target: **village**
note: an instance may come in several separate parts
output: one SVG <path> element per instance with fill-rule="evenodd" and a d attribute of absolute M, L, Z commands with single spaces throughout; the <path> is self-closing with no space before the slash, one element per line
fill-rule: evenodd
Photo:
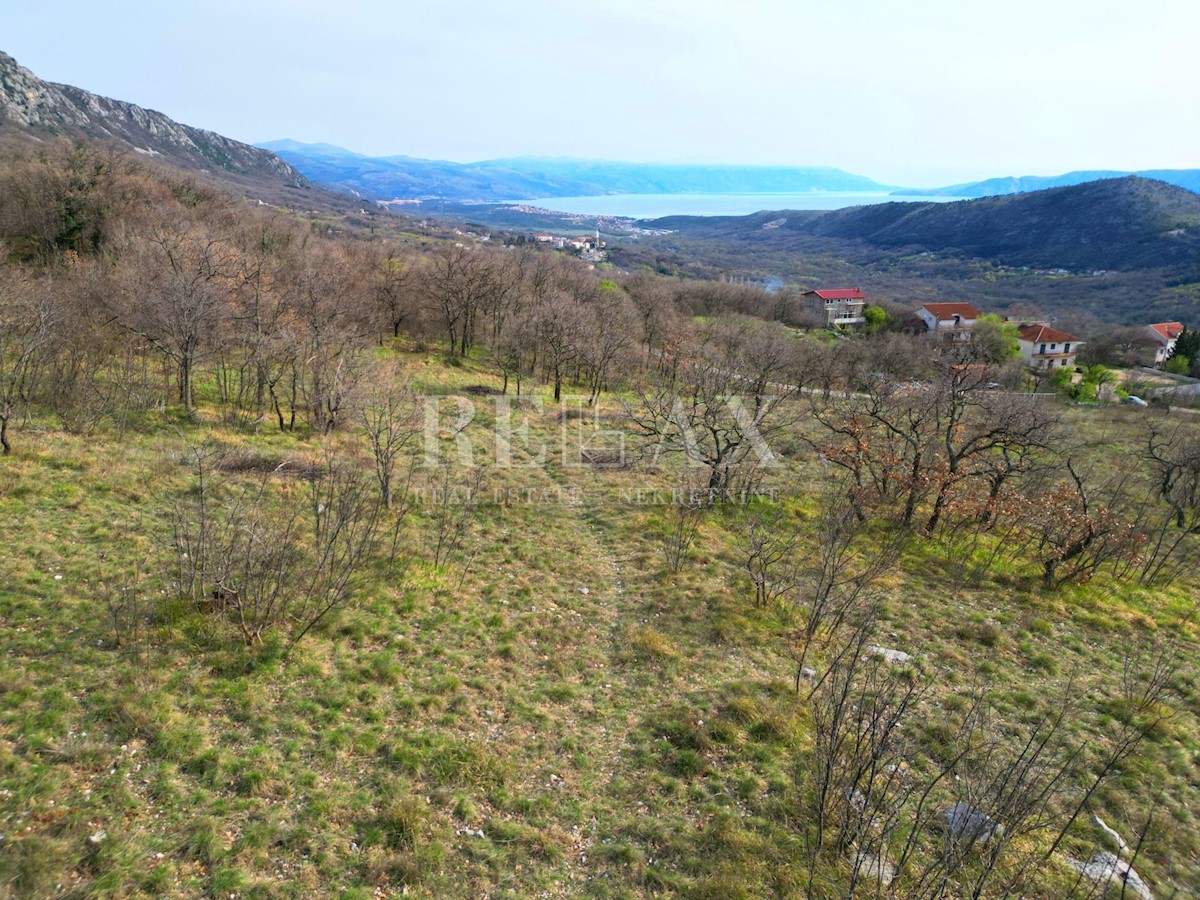
<path fill-rule="evenodd" d="M 604 261 L 606 257 L 604 249 L 607 245 L 601 238 L 598 227 L 593 236 L 559 236 L 549 233 L 540 232 L 534 235 L 534 241 L 538 244 L 561 250 L 575 251 L 583 261 L 595 264 Z"/>
<path fill-rule="evenodd" d="M 994 319 L 1010 329 L 1017 342 L 1021 361 L 1033 373 L 1047 375 L 1053 370 L 1074 371 L 1080 353 L 1088 339 L 1056 329 L 1054 319 L 1033 319 L 992 315 Z M 915 335 L 925 335 L 952 345 L 964 345 L 972 342 L 975 325 L 988 315 L 969 302 L 929 302 L 919 306 L 899 322 L 900 331 Z M 1185 372 L 1171 373 L 1169 364 L 1176 355 L 1176 346 L 1187 329 L 1181 322 L 1160 322 L 1136 326 L 1130 339 L 1131 361 L 1145 374 L 1169 386 L 1174 382 L 1195 383 Z M 868 298 L 860 288 L 810 290 L 802 295 L 806 313 L 833 331 L 866 328 L 870 323 Z M 1132 397 L 1136 403 L 1144 403 L 1139 397 Z"/>

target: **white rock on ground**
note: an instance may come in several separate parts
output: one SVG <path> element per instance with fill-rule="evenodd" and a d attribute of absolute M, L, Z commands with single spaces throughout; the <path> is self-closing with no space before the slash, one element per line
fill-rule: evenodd
<path fill-rule="evenodd" d="M 1068 857 L 1068 864 L 1085 877 L 1099 885 L 1110 884 L 1119 889 L 1123 888 L 1125 895 L 1135 897 L 1141 900 L 1153 900 L 1153 896 L 1148 887 L 1135 870 L 1125 862 L 1109 851 L 1099 851 L 1087 862 Z"/>
<path fill-rule="evenodd" d="M 1126 843 L 1118 833 L 1104 822 L 1098 815 L 1092 814 L 1092 821 L 1100 831 L 1104 834 L 1118 854 L 1126 851 L 1128 847 Z"/>
<path fill-rule="evenodd" d="M 856 860 L 857 871 L 860 878 L 876 879 L 884 886 L 888 886 L 895 879 L 897 872 L 895 865 L 885 856 L 881 857 L 871 853 L 862 853 L 857 855 Z"/>
<path fill-rule="evenodd" d="M 866 648 L 868 653 L 884 658 L 888 663 L 901 663 L 906 662 L 911 658 L 909 654 L 899 650 L 875 646 L 869 646 Z"/>
<path fill-rule="evenodd" d="M 968 803 L 959 801 L 943 811 L 949 833 L 955 840 L 985 845 L 992 837 L 1002 833 L 1002 827 L 992 818 Z"/>

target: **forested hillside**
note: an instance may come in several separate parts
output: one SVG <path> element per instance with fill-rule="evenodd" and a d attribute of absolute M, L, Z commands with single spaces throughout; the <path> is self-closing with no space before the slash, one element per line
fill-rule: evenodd
<path fill-rule="evenodd" d="M 925 251 L 980 258 L 1015 266 L 1074 269 L 1169 270 L 1200 280 L 1200 195 L 1161 182 L 1132 177 L 1015 195 L 949 203 L 888 203 L 824 212 L 766 211 L 743 217 L 673 217 L 653 223 L 695 237 L 705 237 L 743 244 L 812 249 L 814 237 L 856 241 L 884 250 Z"/>

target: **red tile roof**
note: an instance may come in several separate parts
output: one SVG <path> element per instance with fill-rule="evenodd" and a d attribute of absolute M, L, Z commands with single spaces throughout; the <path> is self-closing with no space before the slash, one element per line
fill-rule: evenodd
<path fill-rule="evenodd" d="M 970 303 L 960 302 L 948 302 L 944 303 L 926 303 L 921 306 L 931 313 L 940 321 L 951 320 L 957 316 L 963 319 L 977 319 L 983 314 Z"/>
<path fill-rule="evenodd" d="M 1069 334 L 1041 324 L 1026 324 L 1018 327 L 1018 331 L 1022 340 L 1028 341 L 1032 343 L 1049 342 L 1055 343 L 1080 342 L 1079 338 Z"/>
<path fill-rule="evenodd" d="M 1176 339 L 1182 334 L 1184 327 L 1181 323 L 1177 322 L 1150 324 L 1148 327 L 1156 333 L 1161 339 L 1163 343 Z"/>
<path fill-rule="evenodd" d="M 805 293 L 806 295 L 813 294 L 823 300 L 866 299 L 864 293 L 858 288 L 851 289 L 813 290 Z"/>

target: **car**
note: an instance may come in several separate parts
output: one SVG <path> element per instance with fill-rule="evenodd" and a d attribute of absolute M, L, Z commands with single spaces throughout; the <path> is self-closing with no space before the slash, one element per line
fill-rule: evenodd
<path fill-rule="evenodd" d="M 1141 407 L 1146 407 L 1149 405 L 1146 400 L 1133 395 L 1129 395 L 1122 401 L 1126 404 Z"/>

